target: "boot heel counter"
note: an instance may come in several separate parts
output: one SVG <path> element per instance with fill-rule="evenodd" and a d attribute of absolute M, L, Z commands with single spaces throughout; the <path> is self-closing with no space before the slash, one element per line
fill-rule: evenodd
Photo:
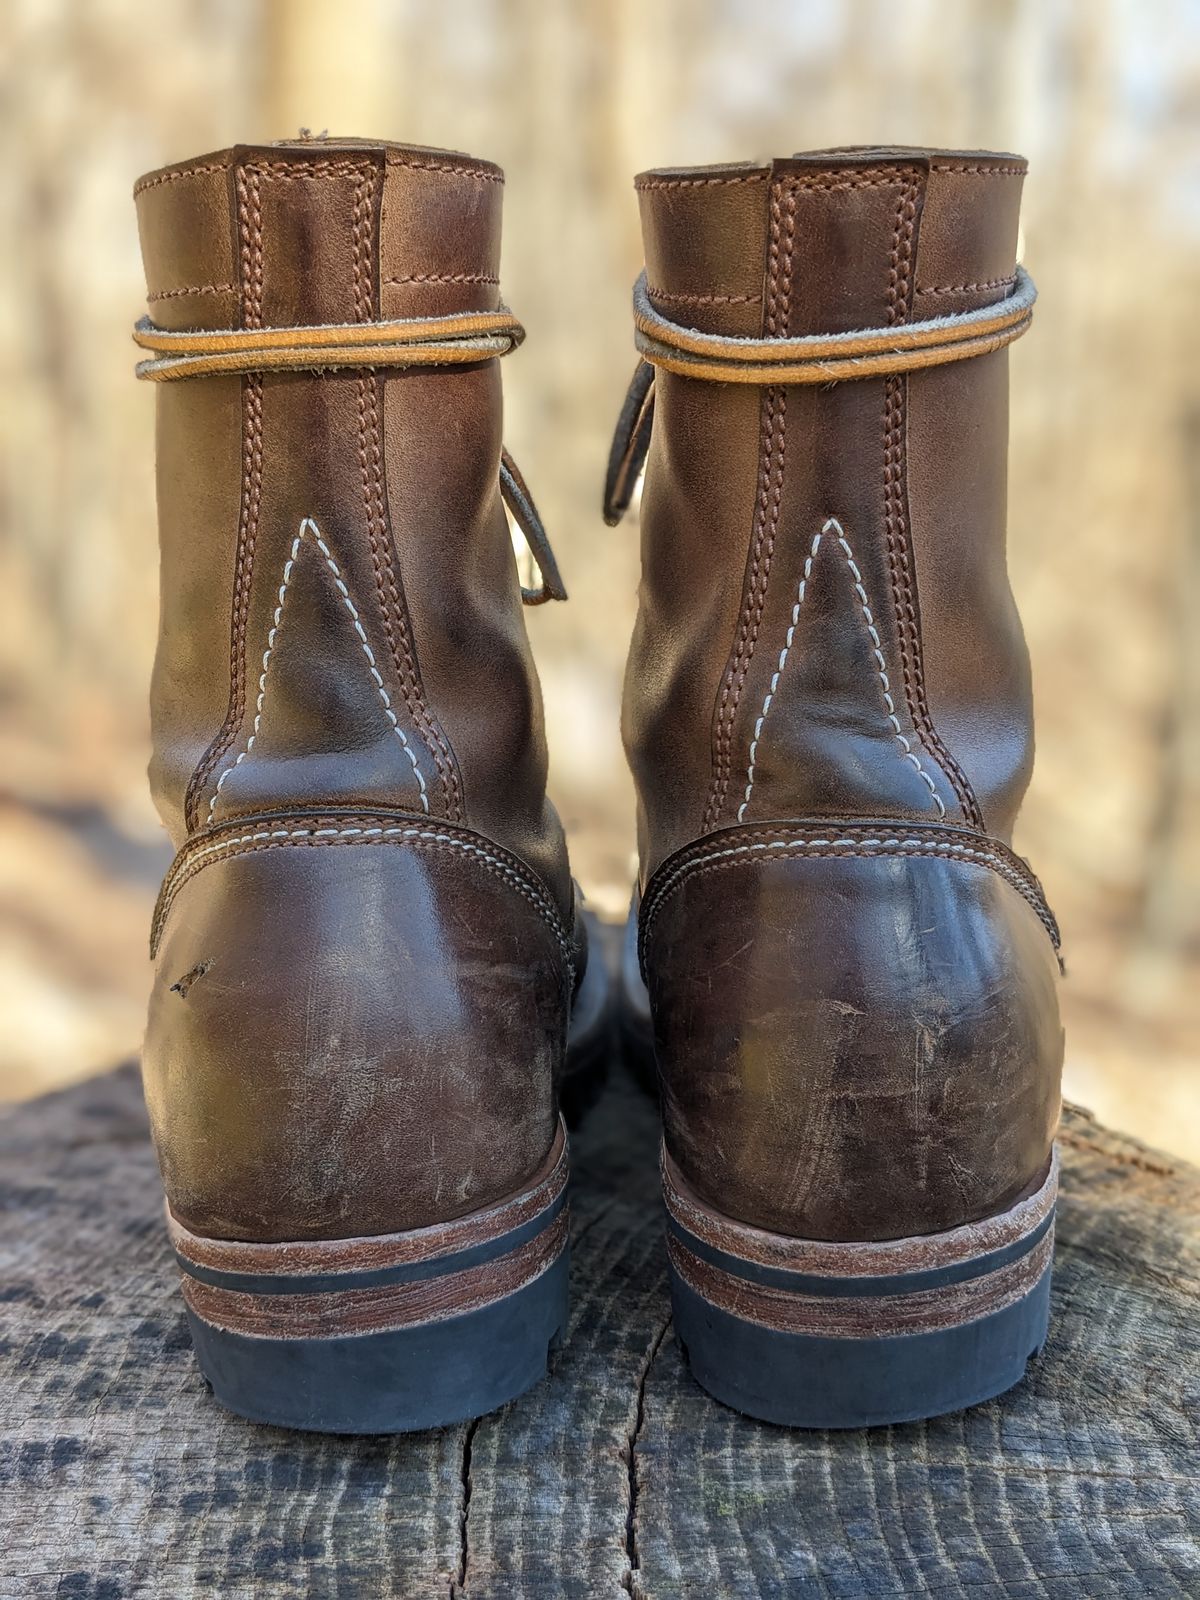
<path fill-rule="evenodd" d="M 444 1221 L 511 1193 L 542 1162 L 555 1136 L 554 1083 L 561 1069 L 572 969 L 571 943 L 548 894 L 515 858 L 467 832 L 393 818 L 275 819 L 270 825 L 230 829 L 180 857 L 165 885 L 158 920 L 158 954 L 144 1058 L 146 1096 L 170 1207 L 178 1222 L 202 1235 L 257 1240 L 339 1238 L 392 1232 Z"/>
<path fill-rule="evenodd" d="M 836 829 L 730 830 L 666 864 L 649 887 L 642 915 L 643 950 L 653 1010 L 667 1150 L 697 1191 L 731 1218 L 799 1237 L 868 1241 L 954 1228 L 1003 1209 L 1045 1176 L 1059 1111 L 1062 1045 L 1054 948 L 1032 902 L 996 868 L 951 843 L 966 830 L 935 830 L 927 838 L 891 838 L 879 827 L 835 840 Z"/>

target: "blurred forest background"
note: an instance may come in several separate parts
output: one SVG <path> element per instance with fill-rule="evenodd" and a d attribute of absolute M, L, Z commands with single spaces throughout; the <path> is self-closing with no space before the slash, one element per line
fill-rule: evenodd
<path fill-rule="evenodd" d="M 636 600 L 636 527 L 604 528 L 597 502 L 610 429 L 633 361 L 627 295 L 640 261 L 632 174 L 646 166 L 763 157 L 837 143 L 898 142 L 1019 150 L 1031 158 L 1023 221 L 1024 255 L 1042 291 L 1033 334 L 1013 349 L 1011 565 L 1034 659 L 1040 756 L 1017 844 L 1043 878 L 1067 935 L 1068 1095 L 1152 1142 L 1200 1157 L 1200 645 L 1200 5 L 1191 0 L 376 0 L 9 0 L 0 10 L 0 252 L 0 673 L 0 1099 L 27 1096 L 109 1066 L 137 1051 L 148 979 L 146 920 L 168 852 L 146 796 L 147 689 L 156 611 L 151 388 L 133 383 L 129 327 L 144 305 L 130 185 L 144 169 L 243 140 L 275 139 L 306 127 L 468 149 L 507 168 L 504 293 L 529 329 L 525 349 L 505 370 L 508 443 L 528 473 L 557 545 L 573 603 L 530 615 L 550 722 L 553 788 L 571 833 L 576 870 L 594 902 L 619 915 L 632 877 L 632 801 L 617 734 L 620 676 Z"/>

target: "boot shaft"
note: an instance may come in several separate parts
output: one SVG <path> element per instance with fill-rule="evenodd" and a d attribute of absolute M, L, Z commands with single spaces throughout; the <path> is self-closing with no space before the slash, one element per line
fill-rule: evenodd
<path fill-rule="evenodd" d="M 501 380 L 497 360 L 450 365 L 222 373 L 158 384 L 158 492 L 162 555 L 162 619 L 152 694 L 152 786 L 159 810 L 177 845 L 199 829 L 248 813 L 301 807 L 392 808 L 474 829 L 517 852 L 546 880 L 564 911 L 570 905 L 560 827 L 545 799 L 546 756 L 540 696 L 521 615 L 520 594 L 501 494 Z M 286 343 L 312 329 L 502 311 L 498 275 L 503 177 L 495 166 L 456 154 L 360 142 L 301 143 L 232 149 L 150 175 L 135 191 L 153 321 L 163 331 L 287 330 Z"/>
<path fill-rule="evenodd" d="M 488 163 L 448 153 L 377 144 L 327 141 L 232 149 L 149 175 L 135 190 L 152 313 L 136 336 L 154 355 L 138 370 L 156 383 L 162 616 L 152 692 L 154 797 L 179 852 L 162 888 L 151 937 L 158 964 L 143 1059 L 147 1099 L 169 1201 L 177 1221 L 200 1235 L 251 1240 L 334 1238 L 432 1225 L 505 1197 L 540 1166 L 555 1136 L 568 1011 L 585 959 L 560 824 L 546 797 L 542 715 L 503 496 L 538 540 L 536 512 L 502 449 L 499 355 L 520 337 L 498 289 L 502 173 Z"/>
<path fill-rule="evenodd" d="M 654 383 L 654 428 L 642 505 L 643 587 L 625 694 L 625 737 L 639 791 L 644 877 L 673 851 L 717 827 L 785 818 L 885 817 L 964 825 L 1008 840 L 1033 759 L 1028 661 L 1005 570 L 1008 355 L 1004 347 L 970 360 L 828 384 L 715 383 L 658 369 Z M 820 151 L 763 166 L 655 172 L 638 179 L 650 305 L 668 319 L 704 333 L 754 339 L 884 330 L 1001 304 L 1012 293 L 1023 162 L 1011 156 L 888 150 Z"/>
<path fill-rule="evenodd" d="M 624 733 L 639 793 L 642 870 L 640 953 L 652 1015 L 667 1149 L 684 1177 L 719 1213 L 787 1236 L 852 1241 L 939 1232 L 1000 1212 L 1044 1178 L 1058 1105 L 1061 1040 L 1056 997 L 1056 927 L 1034 875 L 1008 844 L 1032 758 L 1028 661 L 1004 566 L 1008 343 L 1028 322 L 1033 288 L 1014 262 L 1023 162 L 999 155 L 864 150 L 823 152 L 755 166 L 647 173 L 639 181 L 647 275 L 634 300 L 640 347 L 655 369 L 632 390 L 610 473 L 609 512 L 618 511 L 650 433 L 642 514 L 643 581 L 625 688 Z"/>

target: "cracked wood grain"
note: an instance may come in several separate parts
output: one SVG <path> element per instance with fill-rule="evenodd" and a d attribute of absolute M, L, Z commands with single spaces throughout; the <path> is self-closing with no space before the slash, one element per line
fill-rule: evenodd
<path fill-rule="evenodd" d="M 669 1333 L 653 1107 L 621 1072 L 574 1140 L 572 1332 L 546 1383 L 478 1424 L 396 1438 L 326 1439 L 248 1425 L 219 1411 L 200 1380 L 188 1346 L 135 1070 L 123 1069 L 0 1116 L 0 1527 L 1 1600 L 122 1600 L 146 1597 L 435 1597 L 462 1600 L 654 1600 L 872 1595 L 1077 1600 L 1200 1594 L 1200 1317 L 1200 1173 L 1067 1110 L 1052 1338 L 1024 1384 L 1004 1400 L 929 1423 L 847 1434 L 796 1433 L 751 1422 L 709 1400 L 693 1385 Z"/>
<path fill-rule="evenodd" d="M 671 1326 L 669 1316 L 663 1323 L 647 1353 L 638 1384 L 635 1423 L 627 1441 L 626 1460 L 628 1475 L 628 1492 L 626 1516 L 626 1552 L 628 1568 L 624 1581 L 629 1593 L 636 1598 L 641 1592 L 639 1580 L 640 1560 L 638 1549 L 638 1501 L 640 1486 L 638 1447 L 646 1416 L 646 1389 L 650 1374 Z"/>

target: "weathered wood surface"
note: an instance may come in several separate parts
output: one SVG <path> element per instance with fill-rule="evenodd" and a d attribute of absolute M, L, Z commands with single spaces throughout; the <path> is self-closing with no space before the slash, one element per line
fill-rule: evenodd
<path fill-rule="evenodd" d="M 188 1347 L 135 1071 L 129 1068 L 9 1112 L 0 1123 L 3 1216 L 0 1228 L 0 1596 L 116 1600 L 128 1596 L 504 1597 L 681 1596 L 1200 1596 L 1197 1272 L 1200 1174 L 1068 1112 L 1052 1341 L 1024 1384 L 1004 1401 L 926 1424 L 838 1435 L 796 1434 L 747 1421 L 711 1402 L 691 1383 L 669 1335 L 652 1107 L 619 1072 L 575 1140 L 573 1332 L 551 1378 L 523 1400 L 475 1425 L 392 1440 L 311 1438 L 248 1425 L 218 1411 L 199 1378 Z"/>

